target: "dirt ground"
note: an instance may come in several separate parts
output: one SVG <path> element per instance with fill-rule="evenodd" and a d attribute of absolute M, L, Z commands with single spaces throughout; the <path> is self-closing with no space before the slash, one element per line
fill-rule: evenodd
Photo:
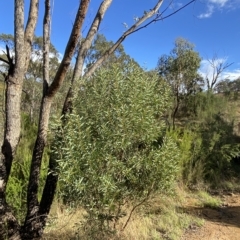
<path fill-rule="evenodd" d="M 234 194 L 225 194 L 221 197 L 223 201 L 222 207 L 216 209 L 206 208 L 199 208 L 188 206 L 186 207 L 186 211 L 190 214 L 197 215 L 200 217 L 204 218 L 205 222 L 203 226 L 199 228 L 192 226 L 188 229 L 184 235 L 181 240 L 240 240 L 240 194 Z"/>

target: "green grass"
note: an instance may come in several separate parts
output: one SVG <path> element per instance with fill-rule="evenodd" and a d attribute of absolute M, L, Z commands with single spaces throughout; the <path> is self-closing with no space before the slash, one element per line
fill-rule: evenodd
<path fill-rule="evenodd" d="M 199 200 L 199 206 L 202 207 L 218 208 L 219 207 L 223 204 L 222 203 L 221 199 L 215 196 L 212 196 L 208 193 L 204 191 L 200 191 L 197 193 L 197 197 Z"/>

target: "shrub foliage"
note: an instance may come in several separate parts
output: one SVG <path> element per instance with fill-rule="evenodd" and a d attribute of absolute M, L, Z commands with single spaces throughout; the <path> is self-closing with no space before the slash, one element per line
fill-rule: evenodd
<path fill-rule="evenodd" d="M 165 123 L 162 117 L 169 106 L 170 98 L 170 90 L 168 85 L 155 76 L 150 77 L 138 67 L 132 65 L 123 71 L 118 67 L 114 67 L 110 70 L 106 69 L 99 70 L 93 79 L 84 82 L 75 102 L 75 112 L 70 115 L 66 127 L 59 128 L 58 134 L 61 141 L 55 143 L 55 150 L 61 170 L 60 183 L 61 193 L 66 202 L 70 202 L 80 204 L 87 210 L 89 219 L 96 219 L 103 224 L 111 219 L 116 221 L 125 214 L 122 210 L 125 203 L 137 204 L 157 192 L 166 192 L 170 190 L 174 182 L 178 168 L 178 149 L 174 141 L 170 138 L 165 136 Z"/>

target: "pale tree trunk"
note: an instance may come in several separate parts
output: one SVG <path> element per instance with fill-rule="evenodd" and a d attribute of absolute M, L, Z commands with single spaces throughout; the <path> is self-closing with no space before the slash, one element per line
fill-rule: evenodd
<path fill-rule="evenodd" d="M 24 32 L 24 4 L 23 0 L 15 0 L 15 20 L 14 24 L 15 28 L 14 30 L 15 52 L 15 64 L 13 63 L 13 59 L 11 58 L 9 50 L 7 48 L 7 53 L 9 68 L 8 74 L 5 80 L 6 87 L 5 94 L 5 116 L 4 137 L 3 141 L 1 157 L 0 162 L 0 235 L 2 239 L 6 238 L 15 239 L 19 239 L 18 229 L 19 230 L 18 222 L 12 214 L 6 202 L 6 198 L 5 193 L 13 159 L 19 142 L 21 125 L 20 116 L 20 108 L 22 88 L 24 75 L 25 61 Z"/>

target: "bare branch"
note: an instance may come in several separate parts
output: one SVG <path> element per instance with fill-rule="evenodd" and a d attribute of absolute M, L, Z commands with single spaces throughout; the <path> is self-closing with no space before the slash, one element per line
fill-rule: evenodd
<path fill-rule="evenodd" d="M 233 64 L 234 63 L 228 63 L 227 64 L 226 59 L 219 59 L 216 54 L 212 57 L 212 59 L 207 60 L 212 69 L 211 76 L 208 75 L 210 74 L 207 74 L 206 78 L 207 86 L 209 87 L 207 88 L 212 90 L 218 81 L 221 75 L 224 71 L 225 70 Z"/>
<path fill-rule="evenodd" d="M 157 13 L 163 2 L 163 0 L 159 0 L 158 2 L 153 9 L 146 13 L 137 21 L 126 31 L 123 34 L 109 50 L 105 52 L 106 53 L 94 63 L 84 75 L 84 77 L 90 77 L 93 73 L 102 63 L 104 61 L 108 58 L 108 56 L 112 54 L 117 48 L 125 39 L 126 37 L 136 31 L 137 28 L 144 22 L 148 19 L 155 15 Z"/>
<path fill-rule="evenodd" d="M 110 55 L 115 51 L 120 44 L 124 41 L 126 37 L 142 29 L 147 27 L 151 24 L 158 21 L 165 19 L 175 14 L 186 7 L 192 3 L 196 1 L 197 0 L 192 0 L 183 6 L 172 13 L 164 17 L 162 15 L 168 8 L 170 5 L 161 13 L 159 13 L 159 10 L 163 2 L 163 0 L 159 0 L 153 9 L 152 9 L 148 12 L 147 12 L 126 31 L 123 34 L 110 49 L 103 54 L 103 56 L 96 61 L 89 69 L 84 75 L 84 77 L 90 77 L 94 72 L 108 57 Z M 156 15 L 156 17 L 143 26 L 141 26 L 144 22 L 150 18 L 151 18 L 155 15 Z"/>
<path fill-rule="evenodd" d="M 0 61 L 1 61 L 9 65 L 10 63 L 6 60 L 1 57 L 0 56 Z"/>
<path fill-rule="evenodd" d="M 191 1 L 181 7 L 170 14 L 164 17 L 157 19 L 157 21 L 163 20 L 170 17 L 174 15 L 180 11 L 185 8 L 189 5 L 196 1 L 197 0 L 191 0 Z"/>

